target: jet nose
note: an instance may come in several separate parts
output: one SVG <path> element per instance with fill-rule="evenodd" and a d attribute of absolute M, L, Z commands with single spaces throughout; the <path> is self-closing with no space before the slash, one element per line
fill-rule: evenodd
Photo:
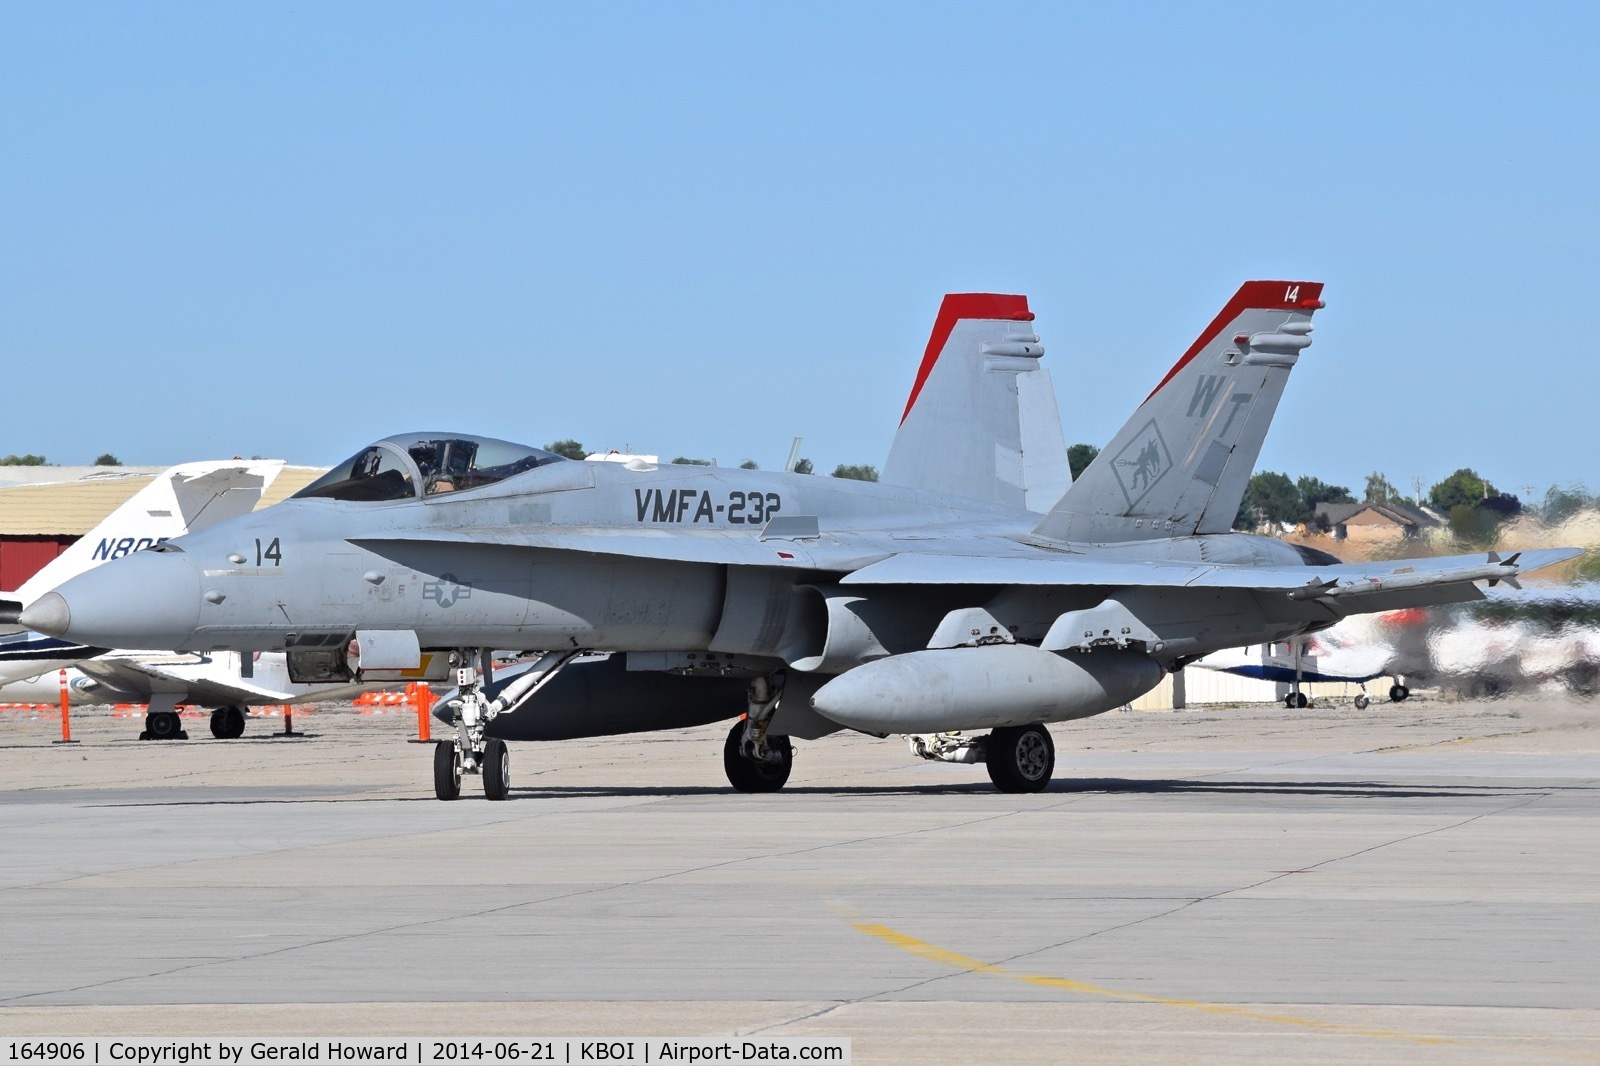
<path fill-rule="evenodd" d="M 183 553 L 140 551 L 75 577 L 29 605 L 20 615 L 19 623 L 37 632 L 73 640 L 92 647 L 166 649 L 187 647 L 193 637 L 201 600 L 199 578 Z"/>
<path fill-rule="evenodd" d="M 22 625 L 35 632 L 56 636 L 63 635 L 70 625 L 71 613 L 66 601 L 57 593 L 50 592 L 23 609 L 17 619 L 18 624 Z"/>

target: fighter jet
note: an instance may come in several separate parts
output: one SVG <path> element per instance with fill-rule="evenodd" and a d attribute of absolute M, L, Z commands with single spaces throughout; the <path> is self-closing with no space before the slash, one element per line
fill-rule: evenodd
<path fill-rule="evenodd" d="M 812 740 L 844 728 L 875 735 L 930 735 L 921 754 L 953 762 L 983 762 L 997 788 L 1018 793 L 1044 789 L 1055 768 L 1049 724 L 1104 713 L 1155 687 L 1165 672 L 1221 648 L 1273 642 L 1325 628 L 1349 614 L 1482 599 L 1477 582 L 1499 583 L 1578 553 L 1567 549 L 1353 564 L 1269 538 L 1230 531 L 1286 379 L 1310 343 L 1312 313 L 1323 306 L 1317 282 L 1247 282 L 1162 378 L 1109 445 L 1043 516 L 1028 505 L 1065 459 L 1010 448 L 949 389 L 978 388 L 1007 433 L 1027 422 L 1018 376 L 1038 373 L 1039 343 L 1023 298 L 983 294 L 947 300 L 913 387 L 888 469 L 899 483 L 870 483 L 752 470 L 567 461 L 544 450 L 456 432 L 403 433 L 371 444 L 286 502 L 135 554 L 72 580 L 23 611 L 25 625 L 84 643 L 285 652 L 297 680 L 359 681 L 370 673 L 448 664 L 460 691 L 450 702 L 456 737 L 435 749 L 435 795 L 455 799 L 464 774 L 480 774 L 489 799 L 510 794 L 509 750 L 487 725 L 508 710 L 539 719 L 542 694 L 590 671 L 584 689 L 627 689 L 626 721 L 607 715 L 601 733 L 668 725 L 656 704 L 685 698 L 667 686 L 607 681 L 601 668 L 748 684 L 723 751 L 729 781 L 740 791 L 777 791 L 789 777 L 793 738 Z M 511 680 L 491 678 L 491 648 L 543 652 L 533 666 Z M 938 428 L 908 456 L 901 443 L 923 427 L 920 411 Z M 956 372 L 940 372 L 945 358 L 971 361 Z"/>

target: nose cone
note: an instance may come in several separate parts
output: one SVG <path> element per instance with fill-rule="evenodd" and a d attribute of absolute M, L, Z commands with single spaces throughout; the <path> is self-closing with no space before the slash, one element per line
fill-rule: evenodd
<path fill-rule="evenodd" d="M 35 632 L 56 636 L 64 634 L 69 627 L 71 615 L 65 600 L 57 593 L 51 591 L 24 609 L 17 618 L 18 623 Z"/>
<path fill-rule="evenodd" d="M 32 630 L 101 648 L 163 649 L 185 648 L 192 641 L 201 599 L 198 575 L 183 553 L 141 551 L 93 569 L 72 579 L 28 606 L 21 614 L 18 622 Z"/>

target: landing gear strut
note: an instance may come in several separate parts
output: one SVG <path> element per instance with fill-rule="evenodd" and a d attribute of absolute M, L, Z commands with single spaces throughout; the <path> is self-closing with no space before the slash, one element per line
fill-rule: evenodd
<path fill-rule="evenodd" d="M 724 769 L 730 783 L 737 791 L 749 793 L 776 792 L 784 786 L 792 770 L 793 750 L 789 738 L 768 733 L 783 686 L 783 676 L 781 672 L 771 676 L 752 679 L 748 694 L 749 709 L 746 715 L 732 727 L 724 746 Z"/>
<path fill-rule="evenodd" d="M 1294 679 L 1291 683 L 1291 690 L 1285 697 L 1285 706 L 1289 709 L 1303 709 L 1308 706 L 1309 700 L 1301 690 L 1303 671 L 1302 656 L 1304 649 L 1304 643 L 1299 638 L 1291 638 L 1290 646 L 1293 656 L 1294 670 L 1295 674 Z"/>
<path fill-rule="evenodd" d="M 505 686 L 493 701 L 483 692 L 484 674 L 477 664 L 488 658 L 481 650 L 464 654 L 463 661 L 474 663 L 457 669 L 458 694 L 445 705 L 451 710 L 456 731 L 453 740 L 436 745 L 434 760 L 435 795 L 439 800 L 453 800 L 459 796 L 463 774 L 482 775 L 486 799 L 498 801 L 510 797 L 510 764 L 508 747 L 502 740 L 486 738 L 487 724 L 500 714 L 512 711 L 529 699 L 567 663 L 584 651 L 547 652 L 520 676 Z"/>

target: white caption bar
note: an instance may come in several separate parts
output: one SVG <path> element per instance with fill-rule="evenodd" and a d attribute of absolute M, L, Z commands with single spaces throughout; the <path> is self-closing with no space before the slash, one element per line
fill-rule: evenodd
<path fill-rule="evenodd" d="M 851 1039 L 776 1038 L 766 1039 L 641 1037 L 623 1038 L 418 1038 L 402 1039 L 283 1038 L 263 1039 L 219 1038 L 162 1041 L 100 1037 L 65 1039 L 19 1039 L 0 1036 L 0 1066 L 247 1066 L 316 1063 L 322 1066 L 375 1063 L 405 1063 L 414 1066 L 467 1066 L 607 1063 L 616 1066 L 659 1063 L 686 1066 L 714 1063 L 851 1063 Z"/>

